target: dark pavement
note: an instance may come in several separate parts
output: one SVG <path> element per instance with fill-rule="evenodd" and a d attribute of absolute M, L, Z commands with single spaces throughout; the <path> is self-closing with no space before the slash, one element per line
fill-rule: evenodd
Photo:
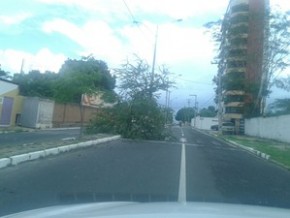
<path fill-rule="evenodd" d="M 186 201 L 224 202 L 284 207 L 290 208 L 290 172 L 262 159 L 253 156 L 242 150 L 230 146 L 211 137 L 202 134 L 188 127 L 174 127 L 173 132 L 176 138 L 176 142 L 138 141 L 120 140 L 97 146 L 67 153 L 57 156 L 22 164 L 18 166 L 0 169 L 0 215 L 52 205 L 98 201 L 177 201 L 180 191 L 180 186 L 182 143 L 180 139 L 185 137 L 185 161 L 186 165 L 185 172 Z"/>
<path fill-rule="evenodd" d="M 189 128 L 182 129 L 189 142 L 194 144 L 186 146 L 187 172 L 187 201 L 203 201 L 235 203 L 260 205 L 290 208 L 290 172 L 265 160 L 252 155 L 241 149 L 229 146 L 225 143 L 202 134 Z"/>

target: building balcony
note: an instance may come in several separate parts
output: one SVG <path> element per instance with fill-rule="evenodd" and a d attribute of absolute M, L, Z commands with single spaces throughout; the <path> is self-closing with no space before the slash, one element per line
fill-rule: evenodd
<path fill-rule="evenodd" d="M 228 57 L 226 58 L 228 62 L 229 61 L 246 61 L 247 59 L 247 57 L 245 56 L 241 56 L 243 57 Z"/>
<path fill-rule="evenodd" d="M 232 19 L 238 16 L 248 16 L 249 12 L 250 11 L 239 11 L 237 12 L 232 12 L 230 15 L 230 19 Z"/>
<path fill-rule="evenodd" d="M 247 21 L 242 21 L 231 25 L 230 27 L 231 29 L 236 28 L 245 27 L 249 27 L 249 22 Z"/>
<path fill-rule="evenodd" d="M 231 68 L 227 67 L 225 71 L 227 73 L 225 74 L 232 73 L 245 73 L 246 71 L 246 67 L 229 67 Z"/>
<path fill-rule="evenodd" d="M 249 12 L 249 2 L 241 2 L 235 5 L 230 5 L 230 13 L 231 13 L 234 14 L 232 13 L 243 12 Z"/>
<path fill-rule="evenodd" d="M 243 13 L 236 13 L 234 17 L 233 15 L 229 20 L 230 25 L 246 24 L 250 23 L 249 22 L 249 13 L 245 13 L 245 12 Z"/>
<path fill-rule="evenodd" d="M 245 4 L 249 4 L 249 0 L 233 0 L 231 1 L 230 2 L 229 8 L 230 7 L 231 8 L 238 5 Z"/>
<path fill-rule="evenodd" d="M 243 114 L 236 114 L 226 113 L 224 114 L 223 115 L 223 119 L 226 120 L 238 119 L 242 119 L 243 118 Z"/>
<path fill-rule="evenodd" d="M 247 34 L 249 30 L 249 25 L 248 27 L 247 23 L 241 23 L 237 24 L 230 26 L 228 31 L 228 35 L 234 35 L 243 34 Z"/>
<path fill-rule="evenodd" d="M 243 44 L 239 44 L 237 45 L 230 45 L 228 46 L 228 50 L 247 50 L 248 48 L 247 44 L 241 45 Z"/>
<path fill-rule="evenodd" d="M 244 106 L 244 102 L 228 102 L 223 104 L 225 105 L 223 106 L 228 107 L 243 107 Z"/>
<path fill-rule="evenodd" d="M 230 91 L 226 91 L 225 90 L 224 95 L 245 95 L 245 91 L 239 90 L 231 90 Z"/>
<path fill-rule="evenodd" d="M 230 40 L 237 39 L 247 39 L 248 37 L 248 33 L 241 33 L 239 34 L 233 35 L 229 35 L 228 39 Z"/>

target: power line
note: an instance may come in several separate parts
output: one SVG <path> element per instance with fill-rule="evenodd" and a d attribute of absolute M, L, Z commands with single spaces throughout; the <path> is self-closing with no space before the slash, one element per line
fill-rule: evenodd
<path fill-rule="evenodd" d="M 123 0 L 123 2 L 129 13 L 132 19 L 134 24 L 138 23 L 135 18 L 133 14 L 125 0 Z"/>
<path fill-rule="evenodd" d="M 204 103 L 200 104 L 200 108 L 204 107 L 205 105 L 215 98 L 215 95 L 211 96 L 208 100 L 207 99 Z"/>
<path fill-rule="evenodd" d="M 139 23 L 140 24 L 141 24 L 146 27 L 146 28 L 150 30 L 151 34 L 152 33 L 152 29 L 151 31 L 150 28 L 146 25 L 138 21 L 135 17 L 132 11 L 129 6 L 126 2 L 127 1 L 123 0 L 123 2 L 132 20 L 133 24 L 137 25 L 137 26 L 139 30 L 142 34 L 142 36 L 146 39 L 147 43 L 149 40 L 149 43 L 152 43 L 152 39 L 147 38 L 147 36 L 140 27 Z"/>
<path fill-rule="evenodd" d="M 208 85 L 212 85 L 214 84 L 204 82 L 189 80 L 181 78 L 177 78 L 178 80 L 182 80 L 187 82 L 194 83 L 203 84 Z"/>

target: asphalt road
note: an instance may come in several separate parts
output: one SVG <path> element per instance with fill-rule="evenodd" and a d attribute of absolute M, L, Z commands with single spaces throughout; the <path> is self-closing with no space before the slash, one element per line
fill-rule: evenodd
<path fill-rule="evenodd" d="M 3 145 L 17 145 L 22 144 L 37 143 L 50 142 L 57 141 L 61 140 L 65 138 L 71 138 L 73 137 L 78 138 L 80 133 L 80 129 L 72 128 L 74 129 L 55 130 L 57 129 L 47 130 L 39 130 L 31 132 L 21 132 L 15 133 L 11 132 L 11 133 L 0 134 L 0 146 Z"/>
<path fill-rule="evenodd" d="M 189 201 L 223 202 L 272 206 L 290 208 L 290 172 L 262 159 L 260 159 L 237 148 L 232 147 L 211 137 L 202 134 L 188 127 L 180 128 L 176 126 L 173 130 L 176 142 L 138 141 L 121 140 L 40 160 L 25 163 L 18 166 L 0 169 L 0 215 L 36 208 L 54 205 L 98 201 Z"/>

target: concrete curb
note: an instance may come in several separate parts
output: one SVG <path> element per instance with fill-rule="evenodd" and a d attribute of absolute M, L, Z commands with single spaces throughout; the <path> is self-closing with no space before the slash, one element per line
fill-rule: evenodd
<path fill-rule="evenodd" d="M 122 137 L 119 135 L 115 135 L 117 136 L 113 136 L 99 139 L 82 142 L 77 143 L 75 144 L 71 144 L 63 146 L 41 150 L 23 154 L 15 155 L 8 158 L 1 158 L 0 161 L 0 169 L 5 167 L 14 166 L 24 162 L 35 160 L 49 156 L 56 155 L 70 151 L 81 148 L 89 147 L 95 145 L 120 139 Z"/>
<path fill-rule="evenodd" d="M 270 155 L 267 154 L 254 149 L 250 147 L 245 146 L 230 140 L 218 138 L 216 135 L 209 133 L 206 132 L 201 130 L 193 129 L 203 134 L 207 135 L 211 137 L 213 137 L 218 140 L 226 143 L 231 146 L 238 147 L 254 155 L 263 159 L 270 160 Z"/>
<path fill-rule="evenodd" d="M 267 154 L 254 149 L 250 147 L 245 146 L 230 140 L 225 140 L 228 142 L 235 145 L 236 146 L 241 148 L 259 157 L 264 159 L 269 160 L 270 156 L 270 155 Z"/>

